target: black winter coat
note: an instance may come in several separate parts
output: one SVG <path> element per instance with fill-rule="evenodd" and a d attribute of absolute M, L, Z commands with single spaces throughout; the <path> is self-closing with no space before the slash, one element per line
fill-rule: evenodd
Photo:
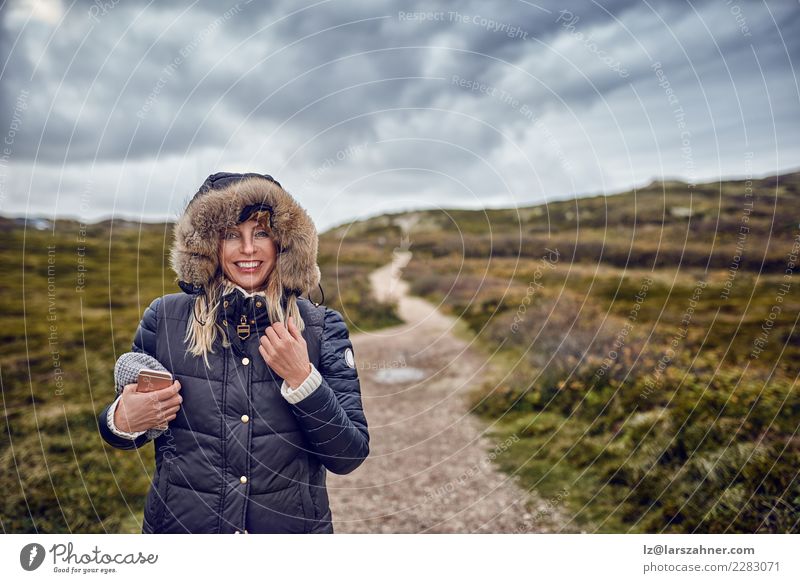
<path fill-rule="evenodd" d="M 332 517 L 326 487 L 326 470 L 345 475 L 358 467 L 369 454 L 369 432 L 361 401 L 360 385 L 352 353 L 348 330 L 338 311 L 298 298 L 310 360 L 322 375 L 322 384 L 303 400 L 291 405 L 279 392 L 283 380 L 268 366 L 258 351 L 258 334 L 253 334 L 243 343 L 247 356 L 241 358 L 230 348 L 224 349 L 218 336 L 208 369 L 201 358 L 189 354 L 183 341 L 194 298 L 186 293 L 174 293 L 155 299 L 144 313 L 133 342 L 133 350 L 150 354 L 166 367 L 181 384 L 182 407 L 165 432 L 154 440 L 156 469 L 147 498 L 142 533 L 333 533 Z M 99 415 L 100 433 L 109 444 L 120 449 L 140 448 L 149 440 L 145 434 L 132 441 L 113 434 L 105 421 L 109 405 Z"/>

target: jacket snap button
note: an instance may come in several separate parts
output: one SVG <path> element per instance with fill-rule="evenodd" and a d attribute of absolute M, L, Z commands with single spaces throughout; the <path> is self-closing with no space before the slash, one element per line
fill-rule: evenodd
<path fill-rule="evenodd" d="M 249 365 L 250 361 L 251 360 L 247 357 L 243 357 L 241 362 L 242 362 L 243 365 Z"/>
<path fill-rule="evenodd" d="M 241 421 L 244 423 L 248 423 L 249 421 L 249 416 L 245 414 L 241 416 Z"/>
<path fill-rule="evenodd" d="M 227 320 L 223 320 L 223 325 L 225 326 L 229 325 L 228 324 Z"/>
<path fill-rule="evenodd" d="M 243 484 L 245 484 L 247 481 L 247 477 L 245 476 L 241 476 L 240 478 L 240 482 Z"/>
<path fill-rule="evenodd" d="M 240 534 L 240 532 L 241 531 L 237 530 L 233 533 L 236 534 Z"/>
<path fill-rule="evenodd" d="M 228 300 L 224 301 L 224 307 L 227 308 L 229 304 Z M 238 531 L 237 532 L 238 534 Z"/>

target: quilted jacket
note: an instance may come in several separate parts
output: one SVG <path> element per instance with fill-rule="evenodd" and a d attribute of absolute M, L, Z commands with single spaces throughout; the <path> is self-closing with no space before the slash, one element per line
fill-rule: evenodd
<path fill-rule="evenodd" d="M 155 471 L 145 505 L 142 533 L 333 533 L 332 516 L 326 488 L 326 473 L 346 474 L 356 469 L 369 454 L 369 432 L 362 406 L 359 381 L 346 324 L 338 311 L 298 297 L 310 362 L 321 373 L 322 383 L 301 401 L 292 404 L 279 393 L 283 379 L 271 370 L 259 353 L 256 333 L 244 342 L 245 357 L 241 357 L 217 340 L 207 368 L 202 358 L 188 354 L 183 340 L 195 297 L 184 292 L 157 297 L 145 311 L 133 340 L 133 350 L 150 354 L 165 366 L 181 383 L 182 406 L 167 430 L 155 439 Z M 100 431 L 106 442 L 119 449 L 141 448 L 149 441 L 145 434 L 131 441 L 112 432 L 106 420 L 108 406 L 98 416 Z M 227 302 L 250 309 L 259 296 Z M 220 311 L 221 317 L 233 320 L 239 315 Z"/>

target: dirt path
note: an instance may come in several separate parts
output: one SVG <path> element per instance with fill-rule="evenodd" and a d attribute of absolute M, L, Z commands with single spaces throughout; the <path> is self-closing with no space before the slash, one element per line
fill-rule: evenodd
<path fill-rule="evenodd" d="M 485 425 L 468 410 L 463 394 L 481 382 L 485 360 L 452 332 L 457 320 L 444 315 L 428 302 L 408 295 L 407 284 L 400 279 L 401 271 L 410 258 L 410 252 L 396 253 L 394 262 L 373 272 L 371 279 L 376 295 L 383 298 L 392 295 L 399 299 L 399 312 L 406 324 L 376 332 L 351 332 L 361 384 L 364 407 L 370 428 L 371 454 L 363 464 L 349 476 L 328 475 L 328 487 L 336 533 L 466 533 L 557 532 L 566 521 L 534 493 L 528 494 L 511 478 L 495 469 L 490 457 L 492 450 L 509 445 L 482 435 Z"/>

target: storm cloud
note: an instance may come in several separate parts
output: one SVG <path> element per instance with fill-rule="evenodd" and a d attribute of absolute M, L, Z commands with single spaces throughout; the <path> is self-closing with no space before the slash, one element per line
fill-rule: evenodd
<path fill-rule="evenodd" d="M 117 215 L 139 220 L 173 219 L 207 175 L 221 170 L 270 172 L 309 210 L 320 230 L 360 217 L 410 208 L 467 208 L 520 206 L 590 194 L 612 193 L 665 177 L 695 182 L 742 175 L 745 164 L 758 176 L 800 167 L 800 90 L 794 66 L 800 56 L 800 5 L 794 2 L 759 4 L 723 0 L 699 2 L 328 2 L 151 3 L 109 0 L 68 2 L 5 2 L 0 10 L 1 124 L 5 148 L 0 169 L 0 214 L 75 217 L 90 221 Z"/>

